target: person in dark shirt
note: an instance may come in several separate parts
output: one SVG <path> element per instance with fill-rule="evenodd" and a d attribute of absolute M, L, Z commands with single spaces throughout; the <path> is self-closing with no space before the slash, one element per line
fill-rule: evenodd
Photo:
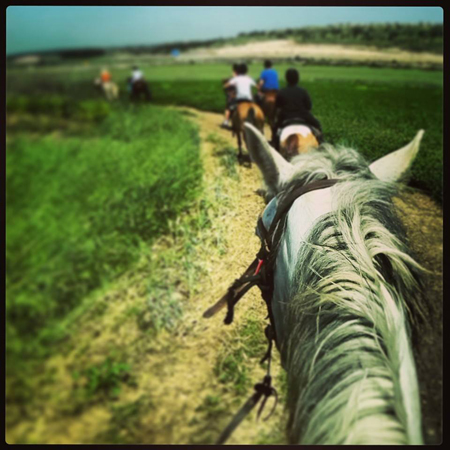
<path fill-rule="evenodd" d="M 279 138 L 278 131 L 284 127 L 293 124 L 303 124 L 309 126 L 313 132 L 317 137 L 321 135 L 322 130 L 320 122 L 315 118 L 311 112 L 312 106 L 312 101 L 307 91 L 302 87 L 298 86 L 299 78 L 299 72 L 295 69 L 291 68 L 286 71 L 285 76 L 287 82 L 287 86 L 278 92 L 275 107 L 275 123 L 272 132 L 273 139 L 272 144 L 278 151 L 279 147 Z"/>

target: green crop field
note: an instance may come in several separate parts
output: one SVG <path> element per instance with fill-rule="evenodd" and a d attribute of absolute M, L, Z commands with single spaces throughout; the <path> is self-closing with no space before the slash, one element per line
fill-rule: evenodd
<path fill-rule="evenodd" d="M 8 369 L 14 370 L 27 357 L 44 355 L 52 341 L 58 338 L 57 323 L 89 294 L 115 278 L 140 258 L 141 248 L 167 229 L 168 221 L 187 208 L 199 191 L 202 171 L 199 156 L 198 130 L 179 113 L 154 106 L 143 108 L 102 108 L 103 101 L 84 101 L 85 113 L 78 107 L 72 119 L 82 122 L 84 128 L 55 132 L 45 132 L 45 126 L 38 130 L 35 123 L 31 132 L 23 128 L 9 133 L 6 159 L 7 237 L 6 255 L 7 269 L 7 333 Z M 56 110 L 58 115 L 65 101 L 44 103 L 46 114 Z M 47 126 L 58 124 L 57 115 L 50 116 Z M 108 116 L 97 115 L 99 110 Z"/>

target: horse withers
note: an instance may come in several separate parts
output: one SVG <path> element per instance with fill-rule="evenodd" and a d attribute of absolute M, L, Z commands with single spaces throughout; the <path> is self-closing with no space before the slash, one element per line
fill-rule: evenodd
<path fill-rule="evenodd" d="M 418 151 L 423 132 L 419 131 L 410 144 L 369 164 L 353 149 L 326 144 L 294 157 L 290 163 L 270 146 L 262 134 L 251 124 L 245 123 L 245 132 L 248 151 L 262 173 L 271 200 L 261 217 L 266 229 L 275 229 L 273 284 L 271 306 L 277 344 L 288 379 L 289 441 L 296 444 L 419 444 L 423 443 L 418 382 L 411 342 L 411 333 L 426 317 L 422 288 L 422 268 L 411 256 L 402 224 L 396 214 L 392 198 L 398 194 L 398 181 L 404 179 Z M 295 199 L 281 221 L 272 224 L 278 208 L 301 187 L 316 183 L 316 187 Z"/>
<path fill-rule="evenodd" d="M 244 132 L 244 124 L 249 118 L 254 125 L 262 134 L 264 129 L 264 114 L 261 109 L 256 103 L 248 101 L 244 102 L 239 102 L 236 106 L 236 108 L 231 117 L 232 129 L 233 136 L 237 135 L 238 153 L 238 161 L 242 164 L 246 158 L 244 156 L 242 149 L 242 139 L 243 137 L 246 144 L 246 140 Z M 250 166 L 251 166 L 251 160 L 247 159 Z"/>

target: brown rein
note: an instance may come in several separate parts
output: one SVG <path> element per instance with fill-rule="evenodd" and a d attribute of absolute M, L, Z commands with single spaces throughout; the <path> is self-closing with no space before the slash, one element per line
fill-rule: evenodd
<path fill-rule="evenodd" d="M 284 228 L 289 210 L 294 202 L 301 196 L 312 191 L 333 186 L 339 180 L 335 179 L 328 179 L 315 181 L 294 188 L 283 193 L 280 197 L 276 212 L 269 229 L 266 229 L 262 220 L 262 216 L 259 217 L 257 224 L 258 235 L 261 241 L 261 246 L 254 260 L 247 268 L 240 278 L 236 279 L 221 299 L 203 313 L 203 318 L 210 318 L 227 305 L 227 313 L 224 320 L 224 324 L 231 324 L 234 317 L 234 308 L 238 301 L 256 284 L 260 289 L 268 310 L 268 316 L 270 323 L 265 330 L 265 334 L 268 340 L 268 349 L 261 362 L 268 361 L 267 373 L 264 378 L 263 382 L 255 385 L 255 392 L 234 417 L 230 423 L 222 433 L 217 443 L 221 444 L 225 442 L 234 430 L 259 401 L 263 397 L 263 401 L 258 412 L 259 417 L 269 396 L 275 396 L 276 400 L 271 412 L 264 420 L 268 419 L 273 412 L 277 403 L 277 392 L 271 385 L 270 367 L 272 346 L 273 340 L 278 345 L 273 314 L 271 305 L 274 286 L 274 271 L 277 252 Z"/>

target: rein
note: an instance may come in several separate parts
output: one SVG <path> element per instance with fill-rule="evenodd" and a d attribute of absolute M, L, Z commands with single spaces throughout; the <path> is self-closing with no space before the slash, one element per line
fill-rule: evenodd
<path fill-rule="evenodd" d="M 227 305 L 227 311 L 224 321 L 227 325 L 232 323 L 234 316 L 234 307 L 238 302 L 253 286 L 257 285 L 266 304 L 270 323 L 265 330 L 265 334 L 268 341 L 268 350 L 260 363 L 268 361 L 267 373 L 262 382 L 254 386 L 255 392 L 242 407 L 222 433 L 217 443 L 221 444 L 225 442 L 234 430 L 258 403 L 260 399 L 264 397 L 258 412 L 257 417 L 259 418 L 269 396 L 275 396 L 275 403 L 270 413 L 264 420 L 268 419 L 274 411 L 278 401 L 277 391 L 271 385 L 270 367 L 271 359 L 271 353 L 274 341 L 279 349 L 276 335 L 275 324 L 271 305 L 274 287 L 274 280 L 275 264 L 278 246 L 279 246 L 289 210 L 294 202 L 301 196 L 312 191 L 333 186 L 339 180 L 335 179 L 327 179 L 314 181 L 294 188 L 285 192 L 280 196 L 276 211 L 270 226 L 267 230 L 260 215 L 257 224 L 257 234 L 261 241 L 261 246 L 254 260 L 247 268 L 240 278 L 236 279 L 221 299 L 203 313 L 203 318 L 210 318 Z"/>

